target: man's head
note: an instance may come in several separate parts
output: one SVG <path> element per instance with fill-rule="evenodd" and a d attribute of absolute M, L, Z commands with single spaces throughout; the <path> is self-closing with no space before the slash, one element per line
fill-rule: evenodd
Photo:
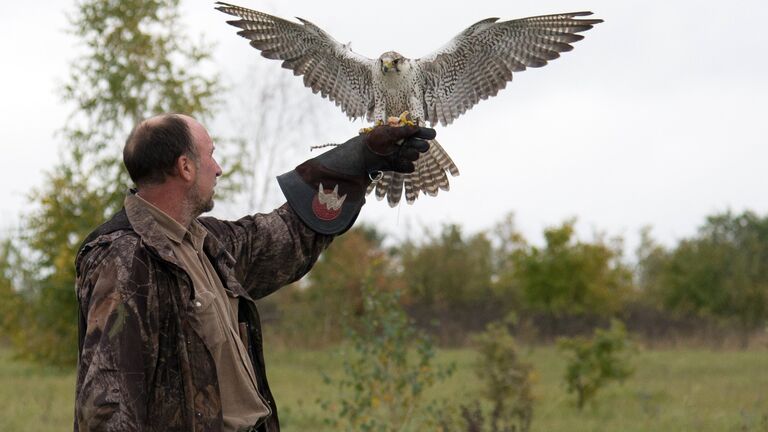
<path fill-rule="evenodd" d="M 205 128 L 192 117 L 176 114 L 164 114 L 141 121 L 129 135 L 124 148 L 124 162 L 131 178 L 139 189 L 150 189 L 163 190 L 169 194 L 181 194 L 181 200 L 193 218 L 212 209 L 214 189 L 217 177 L 221 175 L 221 168 L 213 157 L 214 145 Z"/>

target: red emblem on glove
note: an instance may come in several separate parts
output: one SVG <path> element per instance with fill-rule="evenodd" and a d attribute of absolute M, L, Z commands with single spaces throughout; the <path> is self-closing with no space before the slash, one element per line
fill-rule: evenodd
<path fill-rule="evenodd" d="M 328 221 L 336 219 L 341 212 L 342 205 L 346 198 L 346 194 L 340 197 L 338 193 L 338 183 L 333 190 L 324 188 L 321 182 L 318 187 L 318 192 L 312 202 L 312 209 L 315 216 L 322 220 Z"/>

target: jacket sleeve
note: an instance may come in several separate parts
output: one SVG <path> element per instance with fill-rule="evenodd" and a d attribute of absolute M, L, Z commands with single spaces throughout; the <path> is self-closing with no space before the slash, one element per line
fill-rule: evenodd
<path fill-rule="evenodd" d="M 331 243 L 333 236 L 321 234 L 309 228 L 296 214 L 287 203 L 270 213 L 250 215 L 235 221 L 223 221 L 210 217 L 200 218 L 200 222 L 220 241 L 235 260 L 235 275 L 252 298 L 257 299 L 270 294 L 281 287 L 297 280 L 309 271 L 323 250 Z"/>
<path fill-rule="evenodd" d="M 146 264 L 147 260 L 134 255 L 138 239 L 131 236 L 123 236 L 107 246 L 98 246 L 89 252 L 78 276 L 77 291 L 81 314 L 85 324 L 85 332 L 79 359 L 75 406 L 75 431 L 140 431 L 145 429 L 147 424 L 147 377 L 151 377 L 156 358 L 157 338 L 157 318 L 156 296 L 146 290 L 150 275 Z"/>

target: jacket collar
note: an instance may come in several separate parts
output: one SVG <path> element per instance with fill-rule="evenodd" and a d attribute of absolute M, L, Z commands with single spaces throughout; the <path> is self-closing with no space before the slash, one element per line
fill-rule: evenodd
<path fill-rule="evenodd" d="M 139 236 L 145 245 L 156 252 L 161 258 L 178 266 L 183 267 L 173 252 L 171 241 L 161 228 L 161 227 L 153 215 L 139 199 L 135 194 L 136 190 L 131 190 L 124 200 L 124 206 L 128 220 L 133 229 Z"/>
<path fill-rule="evenodd" d="M 132 189 L 126 196 L 124 203 L 126 214 L 129 221 L 134 230 L 140 237 L 145 245 L 155 250 L 161 258 L 174 264 L 180 267 L 183 267 L 174 254 L 171 241 L 161 228 L 158 222 L 146 206 L 141 203 L 139 197 L 135 195 L 136 191 Z M 209 232 L 204 239 L 203 246 L 203 250 L 207 255 L 215 260 L 224 259 L 229 265 L 233 265 L 235 260 L 226 250 L 221 242 L 213 235 Z"/>

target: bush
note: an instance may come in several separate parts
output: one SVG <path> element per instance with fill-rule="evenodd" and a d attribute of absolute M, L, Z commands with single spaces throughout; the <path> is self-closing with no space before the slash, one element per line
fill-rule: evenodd
<path fill-rule="evenodd" d="M 343 359 L 344 376 L 336 381 L 328 377 L 324 378 L 327 384 L 338 386 L 340 397 L 336 400 L 323 400 L 319 402 L 324 411 L 332 415 L 325 420 L 335 430 L 356 431 L 419 431 L 435 424 L 434 407 L 424 404 L 423 397 L 424 391 L 438 381 L 447 378 L 453 371 L 453 367 L 435 368 L 432 363 L 435 354 L 432 342 L 423 334 L 417 331 L 399 303 L 399 291 L 378 287 L 373 283 L 376 267 L 382 263 L 374 261 L 362 285 L 363 309 L 362 314 L 356 321 L 345 324 L 352 353 Z M 416 350 L 416 358 L 408 354 Z"/>
<path fill-rule="evenodd" d="M 476 373 L 484 385 L 484 396 L 491 401 L 493 408 L 491 412 L 491 431 L 516 431 L 525 432 L 529 430 L 533 414 L 533 399 L 531 389 L 531 385 L 533 369 L 531 365 L 520 360 L 514 338 L 510 335 L 506 323 L 489 323 L 485 332 L 476 338 L 481 359 L 476 363 Z"/>
<path fill-rule="evenodd" d="M 533 398 L 531 389 L 532 385 L 533 367 L 529 364 L 520 360 L 514 338 L 510 335 L 506 322 L 497 322 L 488 324 L 485 332 L 475 337 L 475 341 L 478 346 L 479 358 L 475 365 L 476 374 L 483 385 L 482 395 L 484 399 L 468 404 L 463 404 L 457 408 L 453 407 L 444 408 L 442 427 L 444 431 L 460 430 L 466 432 L 526 432 L 530 430 L 533 414 Z M 491 409 L 487 416 L 482 407 L 487 406 L 486 402 L 490 402 Z"/>
<path fill-rule="evenodd" d="M 631 345 L 627 337 L 626 331 L 622 321 L 613 319 L 609 330 L 597 329 L 591 339 L 578 338 L 564 338 L 559 341 L 559 347 L 568 357 L 565 379 L 568 393 L 576 393 L 577 399 L 577 407 L 581 410 L 587 402 L 593 401 L 597 392 L 611 381 L 617 380 L 621 382 L 633 374 L 633 369 L 629 363 L 629 358 Z"/>

